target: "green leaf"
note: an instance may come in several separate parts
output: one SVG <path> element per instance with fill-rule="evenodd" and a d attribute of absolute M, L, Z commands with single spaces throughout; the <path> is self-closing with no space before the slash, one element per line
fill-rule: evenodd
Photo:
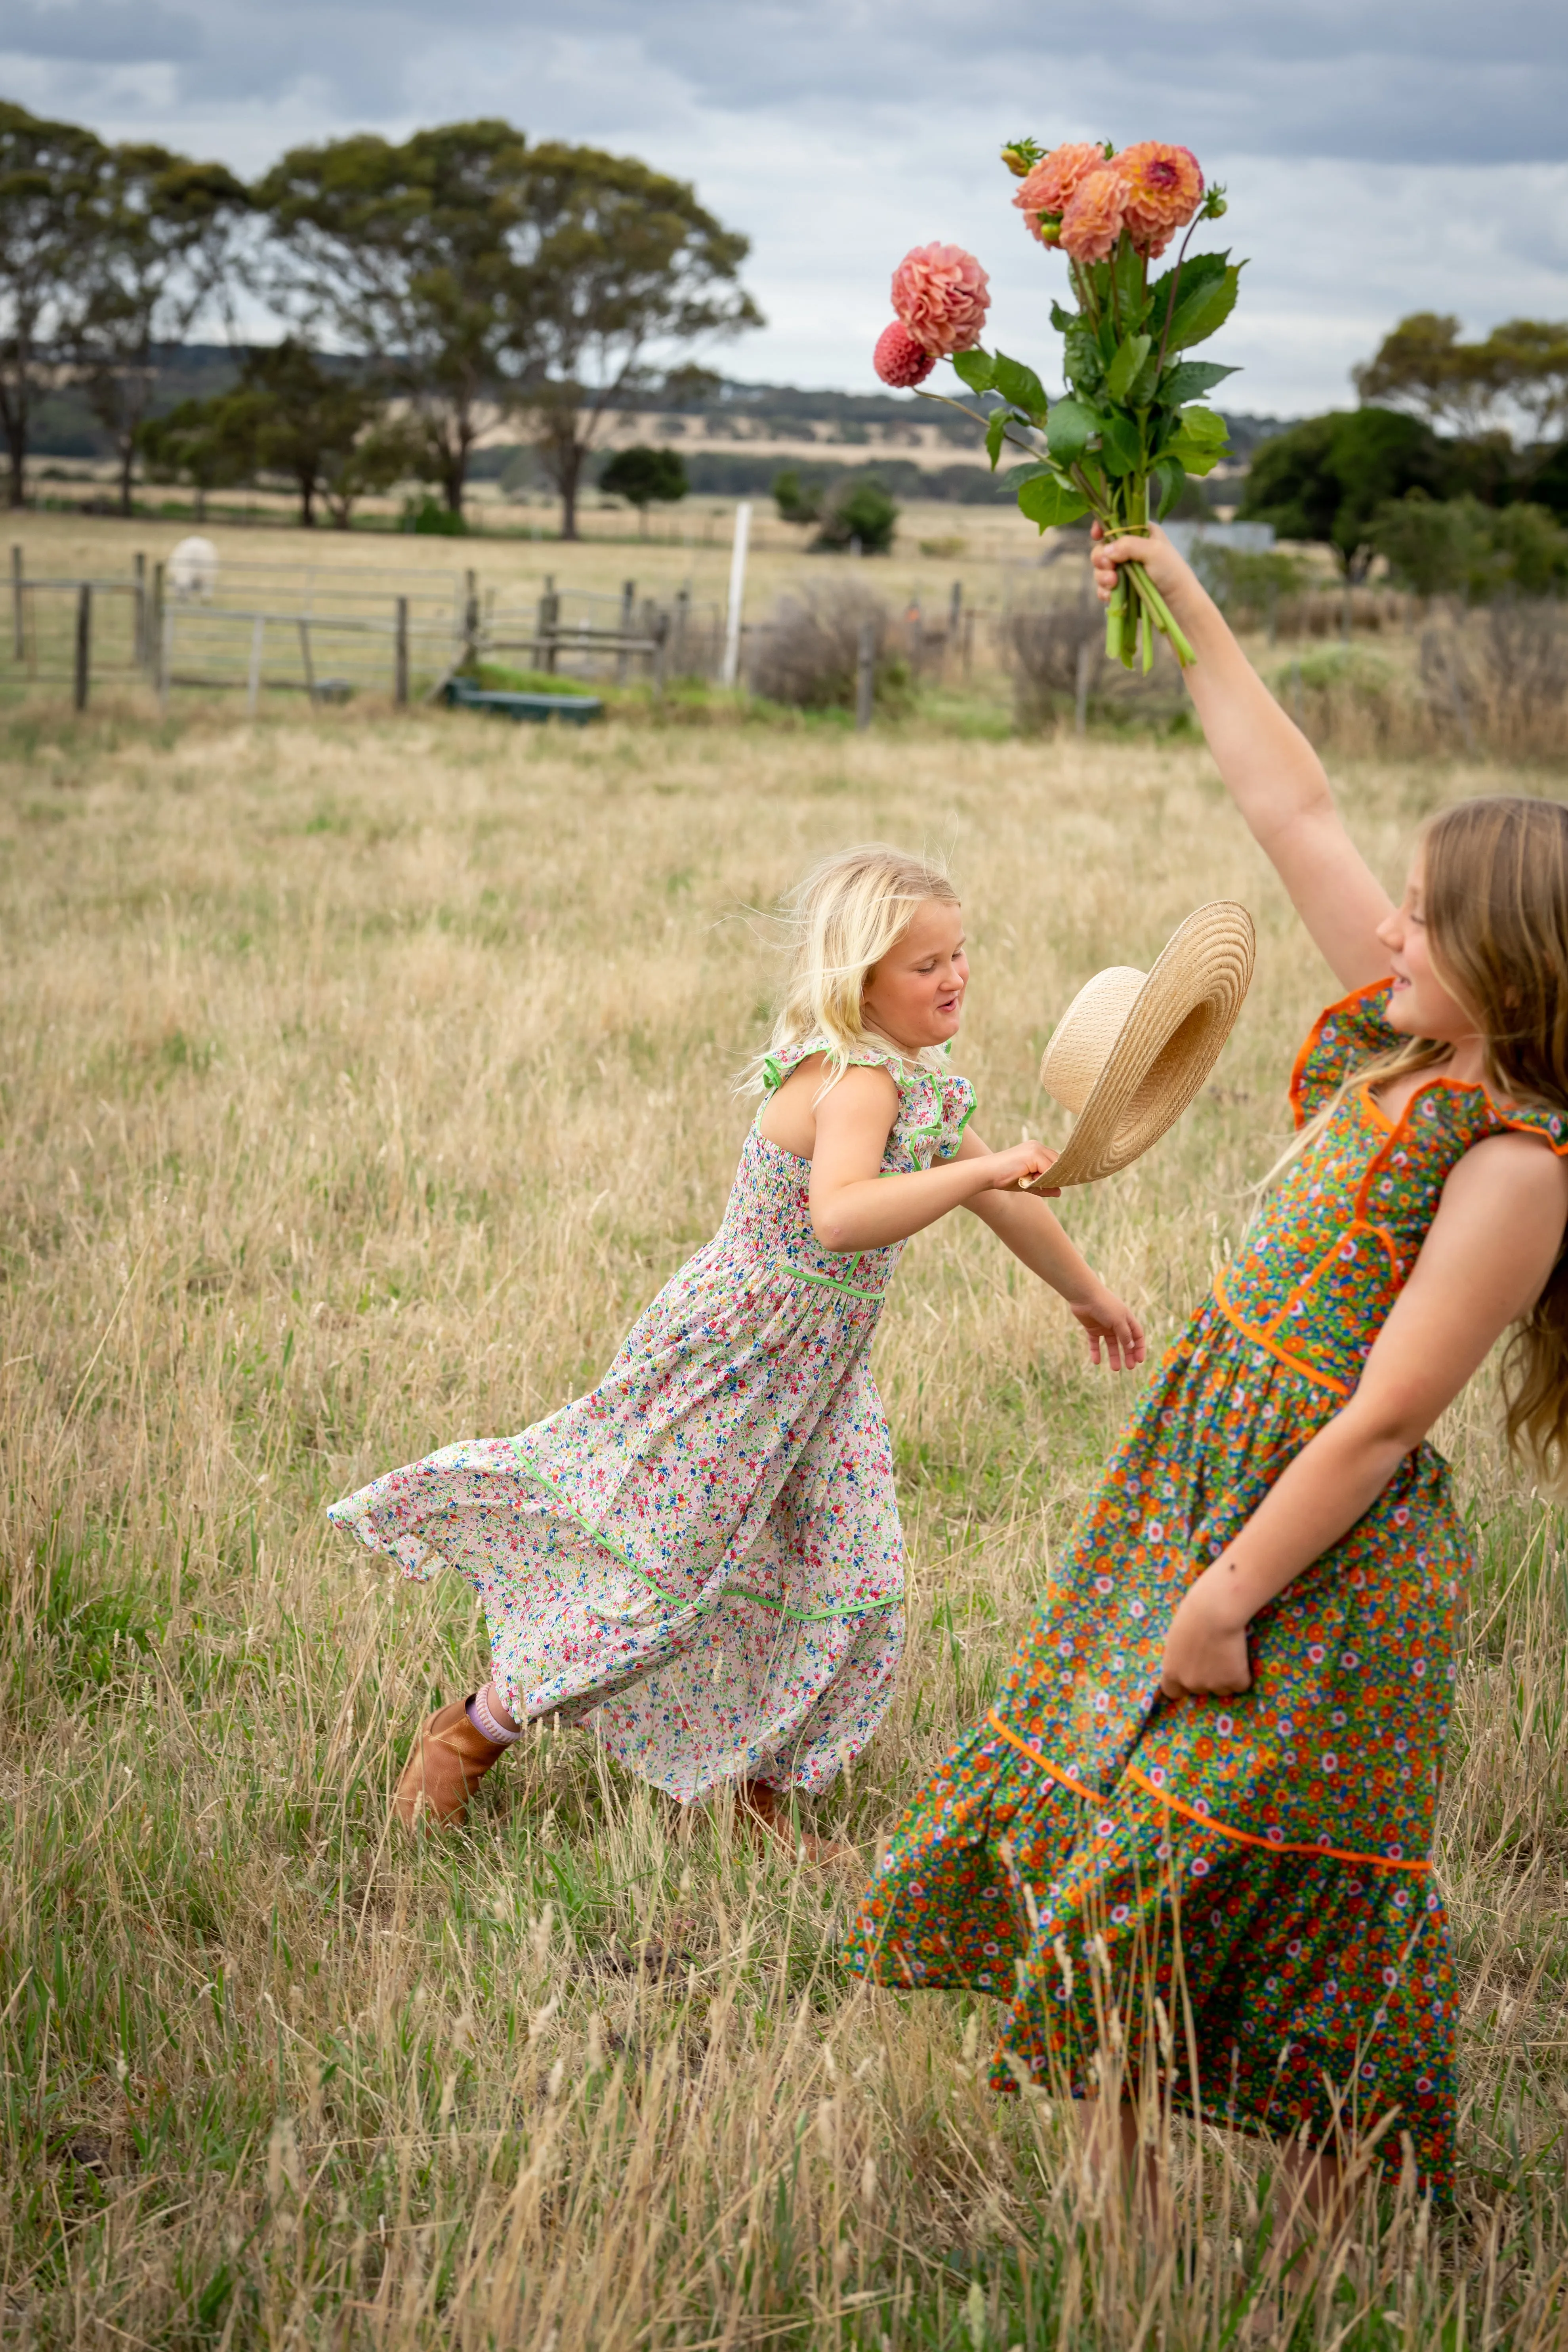
<path fill-rule="evenodd" d="M 1205 476 L 1212 471 L 1224 454 L 1224 447 L 1191 438 L 1184 433 L 1177 436 L 1165 451 L 1165 457 L 1181 466 L 1187 473 L 1197 476 Z"/>
<path fill-rule="evenodd" d="M 1238 371 L 1234 367 L 1210 362 L 1198 362 L 1187 361 L 1167 369 L 1160 385 L 1161 398 L 1177 406 L 1200 397 L 1215 388 L 1219 383 Z"/>
<path fill-rule="evenodd" d="M 974 393 L 984 393 L 994 387 L 994 363 L 990 356 L 979 347 L 952 354 L 952 364 L 963 382 Z"/>
<path fill-rule="evenodd" d="M 1121 402 L 1126 399 L 1134 381 L 1142 370 L 1152 350 L 1152 338 L 1145 334 L 1129 336 L 1121 343 L 1106 373 L 1106 391 L 1110 399 Z"/>
<path fill-rule="evenodd" d="M 992 470 L 995 470 L 1003 445 L 1005 429 L 1010 418 L 1010 411 L 999 407 L 992 415 L 986 427 L 985 445 Z"/>
<path fill-rule="evenodd" d="M 1066 336 L 1064 350 L 1065 371 L 1069 381 L 1079 392 L 1095 393 L 1103 383 L 1103 363 L 1097 341 L 1087 322 L 1079 319 Z"/>
<path fill-rule="evenodd" d="M 1100 418 L 1100 426 L 1102 458 L 1108 473 L 1120 477 L 1141 470 L 1144 461 L 1140 437 L 1131 421 L 1116 412 Z"/>
<path fill-rule="evenodd" d="M 1225 419 L 1211 409 L 1201 406 L 1188 406 L 1180 412 L 1179 424 L 1182 431 L 1201 444 L 1223 446 L 1228 442 L 1228 430 Z"/>
<path fill-rule="evenodd" d="M 1065 335 L 1081 323 L 1079 312 L 1068 310 L 1060 302 L 1053 300 L 1050 311 L 1051 324 L 1056 331 Z"/>
<path fill-rule="evenodd" d="M 1142 257 L 1135 252 L 1128 236 L 1124 233 L 1109 265 L 1116 290 L 1119 310 L 1123 325 L 1135 332 L 1142 324 L 1147 299 L 1145 288 L 1145 265 Z"/>
<path fill-rule="evenodd" d="M 1027 519 L 1035 521 L 1041 531 L 1079 520 L 1089 510 L 1087 501 L 1074 490 L 1047 476 L 1037 476 L 1020 485 L 1017 495 L 1020 510 Z"/>
<path fill-rule="evenodd" d="M 1030 368 L 998 352 L 995 356 L 993 368 L 994 387 L 1035 422 L 1045 423 L 1047 403 L 1038 378 Z"/>
<path fill-rule="evenodd" d="M 1227 253 L 1199 253 L 1189 257 L 1180 267 L 1179 299 L 1184 300 L 1203 285 L 1222 277 L 1228 264 Z M 1157 337 L 1163 330 L 1173 287 L 1179 274 L 1174 268 L 1161 276 L 1151 289 L 1149 319 L 1151 326 Z"/>
<path fill-rule="evenodd" d="M 1095 412 L 1082 402 L 1068 397 L 1058 402 L 1050 408 L 1047 428 L 1048 446 L 1053 459 L 1064 465 L 1071 464 L 1080 456 L 1100 423 Z"/>
<path fill-rule="evenodd" d="M 1150 500 L 1152 518 L 1157 520 L 1175 505 L 1179 499 L 1186 478 L 1185 470 L 1178 461 L 1167 457 L 1150 471 Z"/>
<path fill-rule="evenodd" d="M 1239 268 L 1228 268 L 1219 278 L 1205 283 L 1190 295 L 1184 289 L 1166 341 L 1167 354 L 1180 351 L 1214 334 L 1230 315 L 1238 296 Z"/>
<path fill-rule="evenodd" d="M 1127 404 L 1135 410 L 1142 410 L 1152 406 L 1157 388 L 1159 370 L 1158 349 L 1152 349 L 1129 390 Z"/>

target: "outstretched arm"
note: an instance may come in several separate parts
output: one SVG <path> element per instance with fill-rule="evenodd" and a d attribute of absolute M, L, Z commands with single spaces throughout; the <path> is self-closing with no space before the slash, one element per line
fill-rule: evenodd
<path fill-rule="evenodd" d="M 1219 610 L 1163 531 L 1151 525 L 1148 536 L 1098 541 L 1092 554 L 1100 601 L 1109 601 L 1119 562 L 1142 561 L 1193 646 L 1196 660 L 1184 677 L 1223 781 L 1257 840 L 1273 864 L 1313 940 L 1346 990 L 1359 989 L 1385 976 L 1389 955 L 1375 933 L 1392 910 L 1390 899 L 1355 847 L 1337 811 L 1321 760 L 1248 663 Z"/>
<path fill-rule="evenodd" d="M 1102 1347 L 1110 1370 L 1132 1369 L 1143 1361 L 1146 1351 L 1143 1329 L 1125 1304 L 1097 1276 L 1079 1252 L 1043 1198 L 1032 1193 L 991 1191 L 972 1198 L 966 1204 L 1031 1272 L 1058 1292 L 1087 1335 L 1091 1360 L 1099 1364 Z M 990 1156 L 986 1145 L 970 1130 L 965 1134 L 958 1158 Z"/>
<path fill-rule="evenodd" d="M 1512 1133 L 1490 1139 L 1467 1152 L 1450 1174 L 1415 1266 L 1378 1335 L 1352 1398 L 1291 1461 L 1236 1539 L 1195 1579 L 1175 1612 L 1165 1646 L 1160 1685 L 1167 1696 L 1234 1693 L 1251 1683 L 1246 1631 L 1252 1618 L 1310 1564 L 1341 1539 L 1378 1497 L 1397 1467 L 1466 1384 L 1508 1325 L 1529 1311 L 1552 1270 L 1568 1217 L 1568 1167 L 1539 1141 Z"/>

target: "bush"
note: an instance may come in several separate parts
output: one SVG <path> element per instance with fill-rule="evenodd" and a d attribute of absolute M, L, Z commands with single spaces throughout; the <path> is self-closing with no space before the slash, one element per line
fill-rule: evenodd
<path fill-rule="evenodd" d="M 1305 583 L 1306 567 L 1300 558 L 1277 551 L 1251 552 L 1198 538 L 1191 553 L 1194 571 L 1234 626 L 1244 626 L 1277 611 L 1279 598 L 1297 593 Z"/>
<path fill-rule="evenodd" d="M 674 503 L 687 497 L 689 486 L 685 463 L 679 453 L 668 447 L 637 445 L 610 456 L 601 470 L 598 488 L 605 494 L 626 500 L 644 517 L 651 502 Z"/>
<path fill-rule="evenodd" d="M 1396 579 L 1420 595 L 1457 594 L 1481 604 L 1507 591 L 1539 597 L 1568 577 L 1568 533 L 1547 509 L 1526 501 L 1494 509 L 1470 495 L 1438 501 L 1416 490 L 1381 505 L 1372 529 L 1373 541 Z"/>
<path fill-rule="evenodd" d="M 890 656 L 890 614 L 879 598 L 858 586 L 843 581 L 826 588 L 782 597 L 770 622 L 757 635 L 750 661 L 749 682 L 752 692 L 774 701 L 802 709 L 853 708 L 856 697 L 861 628 L 868 623 L 874 631 L 877 693 L 884 707 L 900 698 L 909 676 L 904 665 Z"/>
<path fill-rule="evenodd" d="M 1105 618 L 1099 604 L 1062 603 L 1016 609 L 1006 617 L 1005 642 L 1014 677 L 1016 719 L 1021 733 L 1045 732 L 1075 710 L 1080 678 L 1080 660 L 1088 666 L 1087 691 L 1091 695 L 1100 677 L 1104 657 Z"/>
<path fill-rule="evenodd" d="M 837 487 L 827 500 L 814 546 L 821 551 L 848 551 L 856 543 L 863 555 L 890 554 L 900 509 L 876 477 L 860 477 Z"/>
<path fill-rule="evenodd" d="M 468 525 L 462 513 L 450 509 L 427 492 L 420 497 L 412 497 L 405 502 L 398 526 L 400 530 L 421 535 L 468 536 Z"/>
<path fill-rule="evenodd" d="M 780 519 L 787 524 L 805 526 L 819 521 L 822 510 L 824 486 L 818 479 L 803 482 L 798 472 L 792 468 L 780 471 L 773 478 L 772 491 Z"/>

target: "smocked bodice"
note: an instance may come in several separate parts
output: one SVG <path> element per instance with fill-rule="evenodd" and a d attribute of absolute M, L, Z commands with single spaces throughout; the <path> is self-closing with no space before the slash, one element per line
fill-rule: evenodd
<path fill-rule="evenodd" d="M 754 1121 L 743 1146 L 722 1224 L 713 1245 L 765 1260 L 799 1278 L 861 1298 L 880 1299 L 901 1252 L 902 1242 L 853 1255 L 827 1251 L 814 1234 L 809 1207 L 810 1162 L 770 1141 Z M 956 1154 L 975 1101 L 969 1080 L 954 1073 L 906 1063 L 893 1054 L 868 1045 L 850 1056 L 854 1063 L 885 1067 L 899 1087 L 899 1111 L 882 1156 L 881 1173 L 920 1172 Z M 764 1068 L 765 1100 L 805 1059 L 826 1049 L 817 1038 L 768 1059 Z"/>
<path fill-rule="evenodd" d="M 1234 1328 L 1328 1390 L 1349 1394 L 1422 1245 L 1450 1171 L 1472 1145 L 1508 1128 L 1538 1134 L 1560 1153 L 1568 1150 L 1568 1123 L 1561 1113 L 1539 1108 L 1500 1109 L 1481 1086 L 1458 1085 L 1436 1071 L 1419 1087 L 1396 1121 L 1383 1114 L 1366 1086 L 1350 1086 L 1326 1127 L 1271 1193 L 1241 1249 L 1215 1279 L 1215 1298 Z M 1318 1113 L 1358 1066 L 1405 1043 L 1384 1019 L 1391 983 L 1385 980 L 1327 1010 L 1310 1032 L 1292 1076 L 1291 1100 L 1299 1127 Z"/>

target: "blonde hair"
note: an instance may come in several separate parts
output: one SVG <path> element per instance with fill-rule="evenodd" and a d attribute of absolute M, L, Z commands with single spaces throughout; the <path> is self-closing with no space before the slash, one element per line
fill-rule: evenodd
<path fill-rule="evenodd" d="M 767 1061 L 815 1039 L 823 1042 L 828 1067 L 824 1092 L 834 1084 L 871 1034 L 865 1024 L 863 999 L 868 974 L 904 936 L 919 907 L 933 900 L 957 905 L 957 892 L 941 865 L 877 842 L 844 850 L 818 862 L 784 901 L 790 935 L 790 965 L 767 1050 L 750 1068 L 742 1084 L 754 1092 L 764 1085 Z M 936 1063 L 938 1049 L 926 1049 L 907 1060 Z"/>
<path fill-rule="evenodd" d="M 1430 818 L 1421 830 L 1423 913 L 1433 964 L 1444 984 L 1474 1019 L 1483 1042 L 1483 1076 L 1492 1099 L 1568 1111 L 1568 811 L 1554 802 L 1497 794 L 1461 803 Z M 1506 1435 L 1511 1451 L 1529 1459 L 1548 1488 L 1561 1487 L 1568 1475 L 1568 1256 L 1561 1254 L 1540 1297 L 1513 1329 L 1502 1366 Z M 1435 1066 L 1448 1057 L 1447 1045 L 1416 1038 L 1352 1072 L 1322 1111 L 1305 1126 L 1271 1176 L 1298 1156 L 1325 1127 L 1349 1091 Z"/>

